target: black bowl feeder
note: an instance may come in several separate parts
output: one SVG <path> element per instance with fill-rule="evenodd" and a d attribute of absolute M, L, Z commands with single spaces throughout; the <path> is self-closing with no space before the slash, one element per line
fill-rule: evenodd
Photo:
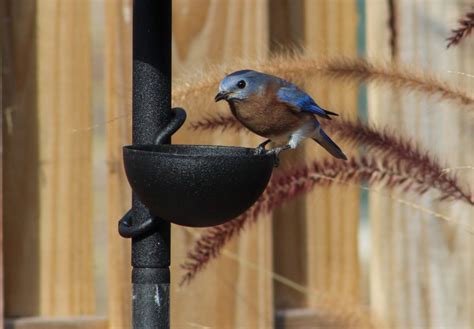
<path fill-rule="evenodd" d="M 150 211 L 151 218 L 140 227 L 131 227 L 131 210 L 120 220 L 119 233 L 127 237 L 143 234 L 153 229 L 155 217 L 180 225 L 195 227 L 204 227 L 222 224 L 236 217 L 250 207 L 258 198 L 266 187 L 277 159 L 274 154 L 256 154 L 255 149 L 250 148 L 204 145 L 176 145 L 162 144 L 175 132 L 179 129 L 186 119 L 186 111 L 177 107 L 173 111 L 174 116 L 169 125 L 159 133 L 155 140 L 155 144 L 124 146 L 123 151 L 125 170 L 130 186 L 140 200 Z"/>

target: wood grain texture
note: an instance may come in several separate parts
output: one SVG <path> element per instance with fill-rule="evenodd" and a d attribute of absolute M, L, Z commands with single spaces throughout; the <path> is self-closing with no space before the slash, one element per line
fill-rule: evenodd
<path fill-rule="evenodd" d="M 83 1 L 67 1 L 27 2 L 7 1 L 8 22 L 7 49 L 9 84 L 13 89 L 7 92 L 9 99 L 6 113 L 5 146 L 5 184 L 7 188 L 5 218 L 7 252 L 5 261 L 6 275 L 6 316 L 45 315 L 71 315 L 88 314 L 94 312 L 94 295 L 92 271 L 91 180 L 91 151 L 90 134 L 87 130 L 91 123 L 90 88 L 89 20 L 88 3 Z"/>
<path fill-rule="evenodd" d="M 104 317 L 94 316 L 77 316 L 75 317 L 27 317 L 15 319 L 7 319 L 5 328 L 8 329 L 104 329 L 108 328 L 108 322 Z"/>
<path fill-rule="evenodd" d="M 317 188 L 307 196 L 307 225 L 307 237 L 308 289 L 338 296 L 343 300 L 351 300 L 358 303 L 360 291 L 360 274 L 358 252 L 359 198 L 359 187 L 355 185 L 340 185 L 336 183 L 327 188 Z M 356 1 L 315 1 L 307 0 L 305 11 L 306 15 L 305 44 L 308 52 L 318 55 L 331 57 L 340 56 L 357 57 L 357 29 L 358 15 Z M 358 109 L 357 89 L 341 82 L 323 81 L 308 81 L 308 89 L 318 100 L 318 104 L 339 114 L 345 118 L 356 118 Z M 307 159 L 331 156 L 309 140 L 306 146 L 308 155 Z M 317 311 L 322 302 L 316 293 L 308 297 L 308 306 Z M 336 140 L 346 154 L 357 154 L 358 150 Z M 333 313 L 338 314 L 339 310 L 335 309 Z"/>
<path fill-rule="evenodd" d="M 4 262 L 5 276 L 5 314 L 9 316 L 34 315 L 39 313 L 39 283 L 29 279 L 31 275 L 39 277 L 39 200 L 38 196 L 39 170 L 38 120 L 36 115 L 31 115 L 37 108 L 37 87 L 36 78 L 37 74 L 35 38 L 36 7 L 34 2 L 26 3 L 8 1 L 2 3 L 5 7 L 5 39 L 3 45 L 3 81 L 12 81 L 3 85 L 5 97 L 2 104 L 4 108 L 2 115 L 5 119 L 2 131 L 4 151 L 3 164 L 3 184 L 6 192 L 4 196 L 5 206 L 4 210 L 5 258 Z M 21 232 L 22 239 L 18 239 L 18 232 Z M 12 19 L 18 16 L 22 19 Z"/>
<path fill-rule="evenodd" d="M 189 286 L 178 288 L 176 281 L 172 282 L 171 319 L 172 326 L 180 327 L 207 326 L 218 328 L 260 328 L 271 327 L 273 322 L 271 277 L 267 273 L 272 268 L 271 235 L 271 223 L 269 218 L 261 218 L 258 224 L 245 231 L 225 249 L 236 257 L 233 258 L 222 255 L 200 274 Z M 235 1 L 175 0 L 173 4 L 173 78 L 185 79 L 186 73 L 194 71 L 206 64 L 228 63 L 237 58 L 261 58 L 266 56 L 268 48 L 268 4 L 266 0 L 250 1 Z M 177 133 L 174 143 L 241 145 L 256 146 L 261 139 L 244 133 L 238 134 L 217 132 L 202 134 L 187 130 L 187 125 Z M 172 227 L 172 277 L 175 281 L 183 274 L 177 265 L 184 260 L 187 251 L 195 237 L 182 228 L 176 226 Z M 189 121 L 198 119 L 208 111 L 219 111 L 224 114 L 229 112 L 226 104 L 214 104 L 213 98 L 218 88 L 217 84 L 215 90 L 200 96 L 205 104 L 204 108 L 198 108 L 191 103 L 186 107 Z M 257 268 L 244 266 L 245 261 L 258 264 Z M 173 104 L 179 106 L 184 104 Z"/>
<path fill-rule="evenodd" d="M 339 186 L 335 185 L 327 188 L 318 188 L 304 196 L 284 206 L 275 216 L 275 236 L 274 247 L 275 271 L 279 274 L 292 279 L 312 291 L 327 293 L 347 299 L 359 299 L 359 264 L 357 250 L 357 245 L 359 210 L 359 195 L 357 186 Z M 335 56 L 340 55 L 353 56 L 357 55 L 357 10 L 355 1 L 319 1 L 305 0 L 301 19 L 304 23 L 304 48 L 307 53 L 316 56 Z M 357 116 L 357 90 L 344 84 L 312 76 L 305 79 L 303 88 L 322 106 L 349 118 Z M 307 307 L 317 311 L 321 304 L 317 292 L 304 295 L 276 282 L 275 287 L 275 306 L 284 309 Z M 293 155 L 286 165 L 290 167 L 316 159 L 330 156 L 324 150 L 312 141 L 305 141 L 304 148 L 297 155 Z M 342 149 L 348 154 L 358 152 L 341 145 Z"/>
<path fill-rule="evenodd" d="M 106 40 L 105 50 L 106 90 L 107 150 L 107 163 L 108 167 L 107 184 L 108 253 L 108 315 L 110 328 L 129 328 L 131 324 L 131 272 L 130 257 L 131 247 L 130 240 L 120 237 L 117 230 L 117 222 L 130 207 L 131 203 L 131 192 L 122 166 L 122 146 L 130 143 L 131 139 L 132 68 L 132 0 L 127 0 L 105 0 Z"/>
<path fill-rule="evenodd" d="M 2 39 L 2 62 L 1 71 L 2 81 L 0 81 L 0 89 L 2 89 L 2 94 L 0 97 L 0 102 L 2 105 L 2 114 L 0 117 L 0 128 L 1 132 L 0 137 L 0 173 L 2 174 L 0 177 L 0 328 L 3 328 L 4 308 L 5 310 L 4 301 L 3 286 L 4 280 L 3 269 L 4 265 L 3 258 L 4 249 L 3 238 L 3 132 L 6 131 L 4 124 L 5 120 L 4 119 L 5 109 L 8 105 L 9 99 L 3 95 L 4 87 L 3 83 L 8 77 L 5 71 L 6 69 L 8 73 L 8 67 L 10 58 L 5 58 L 5 55 L 10 44 L 8 44 L 4 37 L 10 35 L 11 30 L 7 29 L 10 17 L 9 16 L 10 12 L 7 12 L 7 4 L 5 0 L 0 3 L 0 20 L 5 23 L 1 26 L 5 29 Z"/>
<path fill-rule="evenodd" d="M 274 211 L 272 215 L 273 227 L 273 269 L 275 273 L 305 286 L 307 282 L 306 241 L 306 198 L 302 196 L 289 202 L 282 207 Z M 290 50 L 300 51 L 304 44 L 305 25 L 304 10 L 304 1 L 273 0 L 270 4 L 270 34 L 272 54 L 286 53 Z M 306 295 L 287 286 L 275 280 L 273 284 L 274 294 L 274 306 L 276 310 L 306 307 Z M 303 146 L 298 149 L 282 153 L 280 157 L 281 162 L 279 168 L 275 169 L 275 173 L 288 169 L 299 163 L 305 163 L 305 150 Z"/>
<path fill-rule="evenodd" d="M 92 185 L 91 132 L 89 128 L 92 122 L 91 103 L 91 69 L 89 5 L 88 1 L 51 1 L 37 2 L 37 28 L 36 43 L 38 47 L 37 59 L 38 69 L 37 81 L 38 85 L 37 111 L 39 130 L 40 183 L 39 187 L 40 217 L 40 264 L 40 315 L 77 315 L 90 314 L 95 311 L 93 278 L 92 225 L 92 201 L 91 197 Z"/>
<path fill-rule="evenodd" d="M 372 255 L 370 277 L 371 302 L 375 311 L 390 327 L 403 328 L 423 327 L 428 328 L 472 328 L 474 324 L 473 278 L 474 274 L 474 250 L 472 233 L 466 232 L 466 225 L 472 227 L 473 209 L 461 202 L 436 202 L 433 194 L 420 197 L 408 193 L 394 196 L 447 216 L 453 220 L 451 224 L 424 212 L 408 207 L 377 193 L 371 193 L 370 208 Z M 462 109 L 458 109 L 449 104 L 437 103 L 405 93 L 400 93 L 400 106 L 388 106 L 395 93 L 382 93 L 377 89 L 369 88 L 369 120 L 385 125 L 396 127 L 396 131 L 412 138 L 423 147 L 438 157 L 450 167 L 472 165 L 474 158 L 472 147 L 473 126 L 472 120 Z M 472 90 L 474 81 L 460 74 L 448 72 L 460 72 L 471 73 L 474 69 L 473 55 L 474 49 L 472 42 L 458 48 L 446 50 L 446 38 L 452 25 L 461 14 L 465 6 L 452 2 L 398 1 L 398 30 L 399 60 L 433 71 L 458 84 L 466 90 Z M 367 36 L 369 55 L 387 58 L 390 51 L 388 42 L 389 38 L 386 21 L 388 15 L 385 6 L 378 1 L 370 1 L 367 6 L 368 29 Z M 472 186 L 474 175 L 472 170 L 458 170 L 458 178 Z"/>
<path fill-rule="evenodd" d="M 0 97 L 0 102 L 2 105 L 2 114 L 0 117 L 0 128 L 1 132 L 0 137 L 0 205 L 0 275 L 0 328 L 3 328 L 4 324 L 4 268 L 3 270 L 4 259 L 3 254 L 4 254 L 3 231 L 3 135 L 4 125 L 3 127 L 4 119 L 4 107 L 3 107 L 5 99 L 2 92 L 2 94 Z M 0 18 L 3 22 L 7 22 L 7 18 L 8 18 L 6 2 L 3 0 L 0 4 L 0 12 L 1 10 Z M 1 73 L 2 79 L 0 83 L 0 88 L 3 92 L 3 82 L 5 79 L 5 71 L 7 63 L 2 55 L 2 60 Z M 6 54 L 5 53 L 5 41 L 2 37 L 2 54 Z M 8 25 L 5 23 L 4 28 Z M 3 34 L 7 36 L 7 33 Z"/>

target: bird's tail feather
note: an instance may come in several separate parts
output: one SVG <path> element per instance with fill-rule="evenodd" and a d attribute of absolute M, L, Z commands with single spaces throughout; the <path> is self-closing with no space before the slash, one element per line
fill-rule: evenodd
<path fill-rule="evenodd" d="M 318 128 L 318 133 L 313 137 L 313 141 L 314 140 L 330 153 L 330 154 L 339 159 L 347 160 L 346 156 L 336 143 L 329 138 L 323 130 L 321 127 L 319 130 Z"/>
<path fill-rule="evenodd" d="M 326 114 L 335 116 L 339 116 L 340 115 L 336 113 L 328 110 L 324 110 Z"/>
<path fill-rule="evenodd" d="M 315 105 L 313 106 L 314 112 L 312 112 L 316 115 L 329 120 L 332 120 L 331 116 L 338 116 L 338 114 L 334 112 L 324 109 L 317 105 Z"/>

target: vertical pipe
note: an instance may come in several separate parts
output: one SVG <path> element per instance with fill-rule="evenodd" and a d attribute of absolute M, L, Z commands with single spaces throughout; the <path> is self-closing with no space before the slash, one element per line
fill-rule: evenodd
<path fill-rule="evenodd" d="M 158 131 L 169 123 L 171 116 L 171 79 L 171 0 L 135 0 L 133 15 L 133 144 L 151 144 Z M 132 239 L 132 250 L 133 328 L 169 328 L 170 238 L 170 223 L 161 220 L 158 230 L 151 235 Z M 133 225 L 139 225 L 150 216 L 148 209 L 134 195 L 132 202 Z"/>

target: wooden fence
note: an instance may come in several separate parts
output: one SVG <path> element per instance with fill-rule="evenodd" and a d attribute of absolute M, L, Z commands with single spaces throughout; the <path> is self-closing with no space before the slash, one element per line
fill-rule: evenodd
<path fill-rule="evenodd" d="M 2 17 L 5 23 L 3 82 L 4 93 L 2 114 L 3 168 L 4 303 L 8 326 L 15 328 L 128 328 L 130 323 L 130 241 L 118 237 L 117 221 L 130 206 L 130 190 L 122 168 L 121 147 L 131 141 L 131 54 L 132 0 L 12 1 L 2 1 Z M 370 188 L 368 224 L 363 215 L 367 207 L 360 184 L 320 186 L 259 220 L 226 245 L 224 252 L 187 286 L 179 287 L 178 283 L 183 271 L 180 267 L 200 230 L 172 227 L 171 321 L 174 328 L 210 327 L 215 328 L 297 328 L 301 327 L 474 328 L 474 247 L 469 229 L 474 212 L 467 204 L 433 202 L 435 195 L 420 196 Z M 433 70 L 464 89 L 472 90 L 474 79 L 455 72 L 474 73 L 474 41 L 446 51 L 444 38 L 467 7 L 463 2 L 351 0 L 173 0 L 173 78 L 182 80 L 209 65 L 227 64 L 239 59 L 266 61 L 292 48 L 299 53 L 328 57 L 357 56 L 411 63 Z M 304 79 L 304 86 L 322 105 L 352 119 L 367 110 L 367 120 L 405 133 L 454 167 L 471 165 L 474 161 L 472 119 L 465 110 L 386 88 L 368 86 L 368 90 L 347 83 L 319 77 Z M 244 132 L 195 132 L 188 124 L 210 112 L 187 101 L 188 121 L 172 142 L 255 146 L 262 140 Z M 328 155 L 309 142 L 295 152 L 283 155 L 282 168 Z M 103 10 L 102 29 L 91 29 L 91 6 Z M 228 113 L 225 104 L 212 104 L 213 90 L 201 96 L 216 113 Z M 105 160 L 106 176 L 97 175 L 93 161 L 99 153 Z M 93 64 L 92 39 L 97 40 L 100 32 L 100 65 Z M 459 177 L 474 185 L 473 171 L 459 170 Z M 93 111 L 93 93 L 100 94 L 104 107 Z M 106 195 L 106 205 L 98 205 L 92 195 Z M 98 245 L 107 257 L 94 262 Z M 360 149 L 341 144 L 348 154 L 357 154 Z M 104 70 L 103 80 L 93 69 Z M 94 188 L 96 179 L 105 183 Z M 105 129 L 105 140 L 98 132 Z"/>
<path fill-rule="evenodd" d="M 370 200 L 371 242 L 370 288 L 371 302 L 375 311 L 390 327 L 413 328 L 470 328 L 474 326 L 474 305 L 473 301 L 474 254 L 472 230 L 473 208 L 462 203 L 445 204 L 433 202 L 435 196 L 429 194 L 421 198 L 408 193 L 391 199 L 376 193 L 371 193 Z M 473 126 L 466 109 L 455 105 L 435 102 L 411 95 L 401 95 L 396 92 L 380 92 L 372 88 L 369 92 L 369 118 L 376 122 L 383 122 L 414 138 L 421 145 L 447 163 L 448 168 L 465 167 L 457 172 L 458 177 L 472 186 L 474 179 L 473 171 L 465 168 L 474 162 L 474 152 L 472 146 Z M 474 72 L 473 50 L 474 45 L 470 39 L 458 48 L 444 49 L 448 32 L 468 8 L 465 3 L 458 3 L 427 1 L 397 1 L 397 24 L 398 32 L 395 60 L 434 71 L 467 90 L 473 90 L 474 79 L 465 77 L 461 72 Z M 391 49 L 380 45 L 388 38 L 389 29 L 375 28 L 387 20 L 387 5 L 378 1 L 367 2 L 367 52 L 372 57 L 388 57 Z M 442 214 L 445 218 L 435 216 L 430 212 L 411 207 L 406 204 L 416 203 L 421 207 Z M 456 224 L 449 224 L 450 219 Z"/>

